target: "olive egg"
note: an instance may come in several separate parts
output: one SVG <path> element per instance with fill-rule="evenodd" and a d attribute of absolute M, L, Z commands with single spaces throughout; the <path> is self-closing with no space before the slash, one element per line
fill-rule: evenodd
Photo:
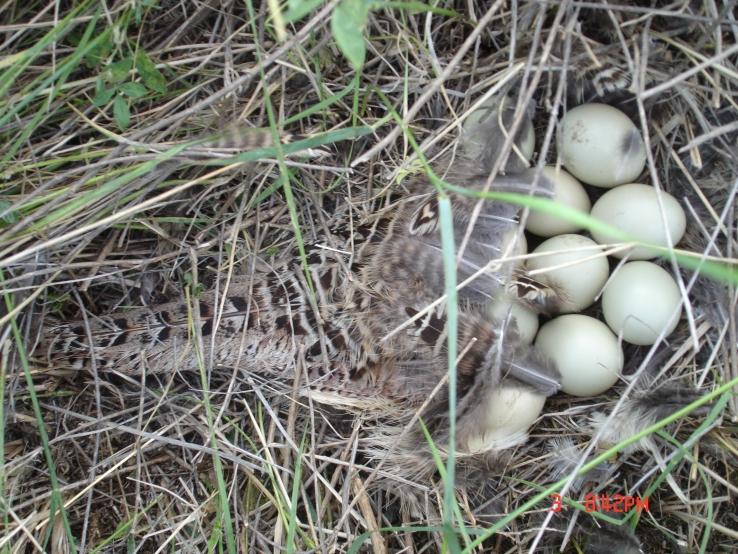
<path fill-rule="evenodd" d="M 481 416 L 482 424 L 482 432 L 468 438 L 466 445 L 467 451 L 473 453 L 479 452 L 493 448 L 502 448 L 511 446 L 520 442 L 526 438 L 526 432 L 539 416 L 545 403 L 546 397 L 536 393 L 527 388 L 516 386 L 500 386 L 491 392 L 483 408 L 484 412 Z"/>
<path fill-rule="evenodd" d="M 526 262 L 524 257 L 528 252 L 527 240 L 524 233 L 519 232 L 519 225 L 514 225 L 505 234 L 502 240 L 502 243 L 499 249 L 499 253 L 500 259 L 504 259 L 515 258 L 509 263 L 514 267 L 520 267 Z"/>
<path fill-rule="evenodd" d="M 561 391 L 577 396 L 591 396 L 599 394 L 611 387 L 618 379 L 623 367 L 623 353 L 616 336 L 604 323 L 594 318 L 578 314 L 570 314 L 555 318 L 542 326 L 535 341 L 535 345 L 541 353 L 553 361 L 561 374 Z"/>
<path fill-rule="evenodd" d="M 681 294 L 675 281 L 668 272 L 651 262 L 637 261 L 624 264 L 614 272 L 603 293 L 602 306 L 605 320 L 612 330 L 628 342 L 639 345 L 652 345 L 662 332 L 666 337 L 674 330 L 681 314 Z"/>
<path fill-rule="evenodd" d="M 662 191 L 657 191 L 654 187 L 641 184 L 627 184 L 608 191 L 597 200 L 592 208 L 591 216 L 622 231 L 635 240 L 664 247 L 668 246 L 667 232 L 674 246 L 680 241 L 686 231 L 686 216 L 678 201 L 671 195 Z M 631 249 L 615 252 L 614 256 L 621 258 L 627 255 L 631 259 L 648 259 L 656 256 L 657 252 L 642 245 Z M 596 241 L 601 244 L 616 242 L 616 238 L 601 230 L 593 229 L 592 234 Z M 659 204 L 659 195 L 663 206 L 663 213 Z"/>
<path fill-rule="evenodd" d="M 558 128 L 557 141 L 558 152 L 566 169 L 575 177 L 588 184 L 606 188 L 634 181 L 644 169 L 646 158 L 645 146 L 639 131 L 634 124 L 623 112 L 609 105 L 594 103 L 581 105 L 569 110 L 562 119 Z"/>
<path fill-rule="evenodd" d="M 581 183 L 564 170 L 553 166 L 545 166 L 542 171 L 544 176 L 552 182 L 554 187 L 554 195 L 552 199 L 556 202 L 584 213 L 589 213 L 591 206 L 590 199 Z M 552 214 L 542 213 L 531 210 L 526 223 L 526 229 L 532 233 L 544 237 L 549 237 L 565 233 L 575 232 L 582 227 L 578 224 Z"/>
<path fill-rule="evenodd" d="M 489 312 L 497 321 L 504 322 L 508 320 L 514 323 L 520 341 L 525 344 L 531 344 L 539 328 L 538 315 L 529 308 L 505 294 L 498 294 L 493 300 L 490 305 Z"/>
<path fill-rule="evenodd" d="M 568 313 L 581 311 L 593 303 L 606 281 L 609 273 L 609 265 L 606 257 L 602 252 L 602 247 L 587 237 L 575 234 L 565 234 L 553 237 L 545 241 L 536 248 L 527 262 L 528 269 L 532 271 L 531 276 L 554 289 L 561 298 L 559 312 Z"/>

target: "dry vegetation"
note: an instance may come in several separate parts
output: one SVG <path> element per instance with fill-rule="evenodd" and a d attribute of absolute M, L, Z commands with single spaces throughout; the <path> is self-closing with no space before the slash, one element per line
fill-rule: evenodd
<path fill-rule="evenodd" d="M 644 552 L 735 552 L 738 547 L 736 485 L 738 401 L 728 384 L 738 376 L 735 273 L 737 172 L 738 168 L 738 23 L 730 0 L 624 3 L 574 2 L 440 2 L 432 12 L 421 3 L 370 4 L 364 68 L 358 74 L 338 51 L 329 20 L 338 2 L 319 3 L 294 22 L 277 2 L 188 1 L 29 2 L 0 5 L 0 187 L 0 278 L 4 301 L 0 319 L 2 403 L 1 552 L 279 552 L 467 552 L 597 551 L 599 538 L 636 532 Z M 627 374 L 636 377 L 595 398 L 579 399 L 560 394 L 550 400 L 528 443 L 513 453 L 504 475 L 490 475 L 483 493 L 507 517 L 479 522 L 461 490 L 457 506 L 467 525 L 462 533 L 439 532 L 442 482 L 416 484 L 423 511 L 408 511 L 390 490 L 363 487 L 374 471 L 356 448 L 366 421 L 326 410 L 243 374 L 221 369 L 146 376 L 46 367 L 32 356 L 37 332 L 44 319 L 70 320 L 191 294 L 240 272 L 250 252 L 273 260 L 314 235 L 316 227 L 350 198 L 379 197 L 414 170 L 410 135 L 430 153 L 457 140 L 459 120 L 489 87 L 510 83 L 536 103 L 537 162 L 554 162 L 554 124 L 565 108 L 592 97 L 591 76 L 609 67 L 634 77 L 628 89 L 604 98 L 628 112 L 644 131 L 650 151 L 648 178 L 676 196 L 687 210 L 689 231 L 680 248 L 699 254 L 681 272 L 688 314 L 670 339 L 654 348 L 626 346 Z M 623 444 L 603 462 L 588 423 L 593 412 L 621 414 L 626 397 L 665 384 L 682 388 L 685 398 L 650 396 L 647 401 L 664 407 L 637 448 Z M 234 121 L 307 136 L 313 155 L 286 157 L 272 150 L 238 158 L 208 148 L 183 153 L 171 147 L 214 132 Z M 577 499 L 587 490 L 650 496 L 650 514 L 586 514 L 579 504 L 547 519 L 551 484 Z M 404 132 L 389 115 L 395 111 L 409 124 Z M 575 470 L 592 470 L 574 480 Z"/>

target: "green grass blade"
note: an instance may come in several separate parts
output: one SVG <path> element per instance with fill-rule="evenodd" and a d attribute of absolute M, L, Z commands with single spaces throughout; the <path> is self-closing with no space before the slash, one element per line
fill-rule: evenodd
<path fill-rule="evenodd" d="M 444 186 L 453 191 L 464 195 L 505 202 L 529 208 L 538 212 L 555 216 L 564 219 L 590 231 L 597 231 L 611 236 L 618 241 L 651 248 L 663 259 L 669 259 L 673 255 L 679 264 L 686 268 L 698 271 L 723 282 L 738 285 L 738 268 L 735 264 L 725 263 L 720 263 L 704 259 L 698 254 L 689 254 L 661 246 L 643 242 L 638 240 L 624 232 L 603 222 L 598 219 L 552 200 L 513 193 L 491 191 L 486 193 L 473 191 L 448 183 L 444 182 Z"/>
<path fill-rule="evenodd" d="M 0 98 L 7 98 L 8 92 L 15 83 L 17 78 L 48 46 L 61 39 L 64 35 L 70 31 L 73 20 L 83 13 L 92 2 L 90 0 L 83 2 L 73 9 L 60 21 L 43 37 L 36 42 L 33 47 L 19 52 L 13 56 L 12 63 L 7 64 L 8 68 L 0 74 Z M 12 115 L 4 114 L 5 109 L 0 109 L 0 125 L 5 124 Z M 0 106 L 7 105 L 5 101 L 1 101 Z"/>
<path fill-rule="evenodd" d="M 738 376 L 686 406 L 598 455 L 580 468 L 576 475 L 583 475 L 622 450 L 626 447 L 659 430 L 671 423 L 682 418 L 696 409 L 723 395 L 727 398 L 731 393 L 732 388 L 738 386 Z M 568 482 L 571 477 L 567 476 L 549 486 L 524 503 L 515 510 L 502 518 L 476 539 L 463 553 L 471 554 L 473 550 L 519 516 L 532 508 L 542 501 L 548 500 L 551 494 L 557 492 Z"/>
<path fill-rule="evenodd" d="M 16 353 L 22 368 L 35 418 L 40 440 L 48 471 L 51 488 L 51 501 L 49 511 L 49 522 L 47 526 L 47 536 L 54 527 L 54 520 L 57 516 L 56 511 L 58 510 L 68 542 L 73 551 L 77 550 L 76 542 L 72 533 L 67 513 L 62 500 L 55 463 L 50 449 L 48 433 L 36 392 L 35 386 L 26 354 L 23 340 L 16 319 L 12 317 L 10 321 L 14 340 L 16 345 Z M 14 305 L 11 295 L 5 292 L 3 294 L 7 311 L 12 312 Z M 0 283 L 4 282 L 4 273 L 0 269 Z M 4 388 L 7 384 L 3 381 L 0 385 Z"/>
<path fill-rule="evenodd" d="M 295 543 L 295 537 L 297 525 L 297 512 L 299 492 L 301 482 L 302 470 L 302 460 L 306 438 L 304 435 L 298 451 L 296 454 L 295 465 L 290 502 L 287 536 L 286 541 L 287 547 L 287 554 L 293 554 L 296 548 Z"/>
<path fill-rule="evenodd" d="M 397 123 L 402 129 L 408 141 L 418 156 L 431 184 L 439 191 L 439 215 L 444 273 L 444 290 L 447 297 L 446 304 L 448 333 L 447 344 L 447 361 L 449 400 L 449 440 L 446 473 L 444 481 L 444 535 L 447 547 L 456 552 L 458 545 L 453 527 L 453 518 L 455 498 L 456 418 L 456 391 L 457 385 L 456 360 L 458 353 L 458 300 L 456 286 L 456 266 L 452 208 L 450 200 L 444 192 L 444 182 L 437 177 L 427 162 L 412 134 L 387 98 L 379 89 L 375 91 L 383 99 L 388 110 Z"/>
<path fill-rule="evenodd" d="M 396 9 L 403 10 L 415 13 L 434 13 L 432 14 L 453 18 L 462 17 L 459 13 L 453 9 L 439 8 L 423 2 L 415 1 L 406 2 L 398 1 L 388 1 L 376 1 L 370 2 L 371 9 Z"/>
<path fill-rule="evenodd" d="M 359 82 L 359 75 L 357 74 L 347 86 L 337 93 L 330 96 L 302 111 L 284 120 L 284 125 L 288 125 L 290 124 L 308 117 L 313 114 L 321 112 L 327 108 L 339 102 L 344 97 L 357 89 Z"/>
<path fill-rule="evenodd" d="M 79 195 L 68 203 L 53 212 L 30 227 L 30 231 L 41 231 L 66 219 L 77 213 L 95 201 L 108 197 L 114 192 L 132 181 L 149 173 L 161 163 L 175 156 L 185 149 L 187 145 L 178 145 L 163 153 L 154 160 L 147 161 L 127 171 L 123 174 L 107 182 L 103 185 Z"/>
<path fill-rule="evenodd" d="M 357 126 L 331 131 L 303 139 L 287 144 L 252 150 L 228 158 L 209 160 L 202 162 L 202 165 L 211 166 L 221 166 L 228 165 L 239 162 L 250 162 L 278 156 L 280 150 L 284 156 L 309 149 L 319 148 L 320 146 L 327 145 L 346 140 L 349 140 L 365 136 L 374 132 L 371 127 L 363 126 Z"/>
<path fill-rule="evenodd" d="M 458 308 L 457 301 L 455 247 L 451 204 L 449 198 L 443 195 L 438 200 L 444 273 L 444 285 L 447 298 L 446 306 L 448 333 L 447 345 L 448 383 L 448 405 L 449 438 L 446 477 L 444 484 L 444 504 L 445 508 L 444 521 L 445 525 L 452 526 L 452 511 L 455 487 L 456 425 L 456 406 L 457 376 L 456 371 L 458 320 Z"/>
<path fill-rule="evenodd" d="M 229 504 L 229 498 L 224 475 L 224 468 L 220 457 L 217 453 L 219 451 L 218 442 L 215 431 L 215 412 L 211 403 L 209 383 L 204 356 L 199 346 L 201 343 L 199 339 L 194 341 L 201 384 L 202 405 L 204 405 L 210 445 L 217 454 L 213 454 L 213 467 L 216 478 L 218 494 L 218 516 L 224 528 L 227 550 L 229 554 L 236 554 L 236 544 Z M 192 306 L 196 300 L 191 297 L 189 287 L 185 287 L 185 293 L 188 310 L 188 327 L 193 331 L 192 336 L 196 337 L 199 330 L 195 329 Z"/>
<path fill-rule="evenodd" d="M 706 554 L 709 541 L 713 526 L 714 514 L 713 495 L 709 480 L 702 469 L 698 467 L 698 472 L 705 487 L 706 495 L 706 499 L 707 515 L 702 538 L 700 542 L 699 554 Z"/>
<path fill-rule="evenodd" d="M 107 34 L 111 31 L 107 30 L 96 36 L 85 45 L 75 49 L 74 53 L 62 62 L 59 67 L 44 79 L 41 76 L 37 78 L 22 91 L 23 96 L 21 100 L 8 109 L 0 112 L 0 126 L 4 125 L 12 118 L 23 110 L 33 101 L 37 98 L 48 88 L 54 86 L 57 81 L 62 77 L 67 76 L 73 69 L 77 67 L 84 56 L 97 45 L 107 39 Z"/>
<path fill-rule="evenodd" d="M 136 512 L 128 519 L 119 523 L 113 533 L 98 543 L 94 548 L 90 549 L 90 554 L 97 554 L 103 551 L 106 547 L 114 542 L 119 540 L 125 536 L 141 518 L 143 516 L 155 506 L 156 506 L 163 496 L 159 495 L 140 511 Z"/>

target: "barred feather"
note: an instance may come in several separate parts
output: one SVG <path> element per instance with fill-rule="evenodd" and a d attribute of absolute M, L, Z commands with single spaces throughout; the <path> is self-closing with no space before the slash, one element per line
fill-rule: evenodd
<path fill-rule="evenodd" d="M 89 328 L 78 322 L 46 329 L 39 356 L 52 364 L 84 369 L 95 362 L 100 369 L 129 373 L 171 372 L 197 368 L 200 364 L 233 367 L 267 378 L 278 387 L 291 389 L 297 360 L 305 359 L 307 380 L 301 390 L 318 401 L 351 409 L 374 410 L 377 415 L 392 411 L 399 429 L 410 424 L 420 411 L 436 438 L 444 440 L 447 430 L 448 389 L 442 384 L 446 376 L 448 331 L 444 304 L 428 312 L 427 307 L 444 292 L 442 253 L 436 201 L 427 178 L 419 175 L 409 187 L 410 194 L 382 213 L 356 225 L 338 216 L 329 224 L 329 231 L 307 247 L 307 269 L 314 287 L 314 297 L 297 256 L 273 267 L 255 266 L 254 276 L 236 279 L 226 291 L 209 291 L 190 302 L 175 302 L 91 319 Z M 532 347 L 521 344 L 514 329 L 491 317 L 482 305 L 495 290 L 503 289 L 512 269 L 508 267 L 492 267 L 470 286 L 461 290 L 458 338 L 458 420 L 460 449 L 475 435 L 485 435 L 483 411 L 492 392 L 502 386 L 527 386 L 547 396 L 558 390 L 558 371 Z M 517 206 L 484 200 L 459 264 L 457 278 L 461 281 L 500 256 L 506 236 L 516 226 Z M 484 126 L 492 150 L 455 160 L 445 176 L 455 185 L 477 191 L 486 187 L 491 156 L 501 143 L 500 132 Z M 498 176 L 491 189 L 550 194 L 550 183 L 535 181 L 533 173 L 521 169 Z M 460 249 L 479 199 L 452 193 L 456 248 Z M 398 444 L 390 445 L 380 437 L 367 437 L 367 443 L 398 447 L 402 454 L 422 465 L 427 456 L 422 435 L 414 431 Z M 322 248 L 321 244 L 336 245 L 335 249 Z M 524 440 L 521 434 L 509 444 Z"/>

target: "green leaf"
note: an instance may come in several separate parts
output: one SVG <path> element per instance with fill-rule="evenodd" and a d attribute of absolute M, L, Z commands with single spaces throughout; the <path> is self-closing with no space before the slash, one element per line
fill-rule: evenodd
<path fill-rule="evenodd" d="M 141 98 L 147 94 L 147 90 L 145 86 L 139 83 L 135 82 L 128 82 L 121 85 L 119 89 L 122 93 L 132 98 Z"/>
<path fill-rule="evenodd" d="M 363 64 L 366 53 L 366 47 L 363 33 L 368 17 L 368 5 L 362 0 L 343 0 L 333 12 L 331 20 L 331 29 L 335 40 L 340 49 L 355 70 L 359 70 Z"/>
<path fill-rule="evenodd" d="M 130 122 L 130 112 L 127 101 L 122 96 L 118 95 L 115 100 L 113 109 L 114 111 L 114 118 L 120 129 L 123 130 L 129 126 Z"/>
<path fill-rule="evenodd" d="M 313 104 L 308 108 L 284 120 L 284 125 L 287 125 L 305 118 L 315 113 L 323 111 L 327 108 L 341 100 L 346 95 L 357 90 L 359 80 L 359 76 L 354 76 L 354 78 L 343 90 L 324 99 L 316 104 Z"/>
<path fill-rule="evenodd" d="M 85 61 L 89 67 L 96 67 L 100 66 L 112 51 L 113 47 L 112 37 L 108 33 L 102 40 L 94 45 L 84 56 Z"/>
<path fill-rule="evenodd" d="M 112 83 L 120 83 L 126 80 L 133 65 L 133 60 L 130 58 L 126 58 L 108 65 L 106 73 L 107 80 Z"/>
<path fill-rule="evenodd" d="M 8 210 L 13 206 L 10 202 L 5 200 L 0 200 L 0 227 L 15 223 L 19 220 L 19 216 L 16 210 Z"/>
<path fill-rule="evenodd" d="M 369 1 L 370 8 L 377 9 L 392 9 L 405 10 L 411 13 L 419 13 L 428 12 L 447 17 L 462 17 L 459 13 L 450 9 L 439 8 L 435 6 L 431 6 L 424 2 L 420 1 L 410 1 L 406 2 L 400 1 L 392 1 L 383 0 L 379 1 Z"/>
<path fill-rule="evenodd" d="M 109 89 L 102 89 L 98 90 L 93 100 L 93 105 L 96 107 L 100 107 L 104 105 L 110 101 L 116 90 L 111 88 Z"/>
<path fill-rule="evenodd" d="M 323 0 L 288 0 L 288 10 L 285 12 L 284 17 L 285 22 L 292 23 L 301 19 L 320 5 Z"/>
<path fill-rule="evenodd" d="M 95 86 L 95 95 L 93 99 L 93 105 L 96 107 L 100 107 L 109 102 L 116 90 L 112 88 L 106 88 L 104 79 L 102 75 L 98 75 Z"/>
<path fill-rule="evenodd" d="M 136 68 L 142 79 L 144 85 L 149 89 L 156 92 L 163 93 L 167 92 L 167 85 L 166 80 L 162 73 L 158 70 L 152 61 L 143 50 L 140 50 L 136 57 Z"/>

